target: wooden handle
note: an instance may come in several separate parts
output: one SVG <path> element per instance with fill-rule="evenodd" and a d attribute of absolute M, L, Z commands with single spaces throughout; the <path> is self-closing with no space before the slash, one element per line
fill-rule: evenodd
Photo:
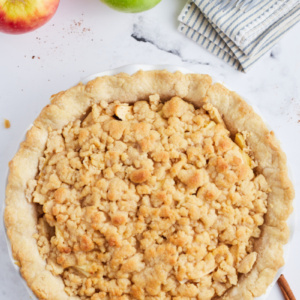
<path fill-rule="evenodd" d="M 296 299 L 289 285 L 284 276 L 285 275 L 281 275 L 277 281 L 281 290 L 285 300 L 296 300 Z"/>

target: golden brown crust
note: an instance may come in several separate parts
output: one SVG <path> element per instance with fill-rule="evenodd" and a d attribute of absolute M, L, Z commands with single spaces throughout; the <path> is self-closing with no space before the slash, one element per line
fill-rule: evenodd
<path fill-rule="evenodd" d="M 227 127 L 233 135 L 238 132 L 246 131 L 252 133 L 247 138 L 247 143 L 251 153 L 258 165 L 258 169 L 265 177 L 271 189 L 268 199 L 268 209 L 260 238 L 255 245 L 257 260 L 249 274 L 241 276 L 237 286 L 228 291 L 221 299 L 251 299 L 264 293 L 267 287 L 272 281 L 279 267 L 283 266 L 282 245 L 287 242 L 288 230 L 285 222 L 292 210 L 291 202 L 294 196 L 293 188 L 287 174 L 286 159 L 273 133 L 269 131 L 261 119 L 246 102 L 235 93 L 228 90 L 220 84 L 211 85 L 212 81 L 209 76 L 192 74 L 184 75 L 178 72 L 173 74 L 166 71 L 140 71 L 132 76 L 123 73 L 115 76 L 97 78 L 86 85 L 80 84 L 66 91 L 53 96 L 51 104 L 43 110 L 28 133 L 18 152 L 10 164 L 10 171 L 6 193 L 5 222 L 8 236 L 11 242 L 13 255 L 20 264 L 21 273 L 27 282 L 29 286 L 40 299 L 79 299 L 67 295 L 64 290 L 64 285 L 61 278 L 53 276 L 51 272 L 45 269 L 46 264 L 44 260 L 39 254 L 34 235 L 37 231 L 37 219 L 35 206 L 26 199 L 26 193 L 28 182 L 35 177 L 38 171 L 38 162 L 45 149 L 49 127 L 54 130 L 61 129 L 70 122 L 83 117 L 90 106 L 105 101 L 109 102 L 116 101 L 131 103 L 149 98 L 152 94 L 159 94 L 162 100 L 166 100 L 176 96 L 193 103 L 197 108 L 205 103 L 210 103 L 219 110 Z M 133 179 L 140 183 L 144 182 L 149 175 L 146 171 L 131 175 Z M 198 186 L 200 178 L 199 174 L 192 174 L 192 185 Z M 114 222 L 118 224 L 124 222 L 123 217 L 115 215 Z M 166 157 L 167 153 L 158 153 L 156 159 L 163 161 Z M 176 103 L 169 112 L 176 114 L 178 109 Z M 88 241 L 83 239 L 81 247 L 89 247 Z M 57 195 L 58 202 L 64 195 Z"/>
<path fill-rule="evenodd" d="M 252 297 L 257 297 L 264 293 L 267 287 L 272 281 L 278 269 L 284 265 L 282 245 L 288 242 L 289 233 L 286 221 L 292 210 L 292 201 L 294 197 L 294 190 L 288 176 L 288 172 L 286 162 L 286 157 L 280 147 L 279 142 L 275 137 L 273 132 L 270 132 L 264 122 L 242 98 L 234 92 L 230 91 L 220 84 L 214 84 L 207 92 L 207 101 L 213 104 L 221 113 L 226 124 L 231 133 L 246 131 L 251 132 L 251 135 L 246 139 L 253 156 L 257 162 L 259 172 L 264 175 L 271 189 L 268 199 L 268 209 L 265 218 L 265 222 L 262 228 L 262 235 L 255 245 L 258 255 L 256 263 L 250 273 L 240 279 L 238 286 L 233 288 L 225 295 L 224 299 L 241 299 L 241 293 L 245 293 L 245 300 Z"/>

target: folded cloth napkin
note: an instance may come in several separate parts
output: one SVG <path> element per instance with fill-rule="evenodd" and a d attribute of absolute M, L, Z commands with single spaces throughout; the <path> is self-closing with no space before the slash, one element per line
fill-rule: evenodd
<path fill-rule="evenodd" d="M 248 10 L 244 10 L 239 6 L 225 9 L 224 1 L 214 0 L 189 0 L 186 4 L 178 18 L 180 22 L 178 30 L 205 48 L 237 69 L 244 72 L 251 66 L 277 42 L 285 32 L 286 32 L 300 20 L 300 0 L 262 0 Z M 247 0 L 241 0 L 240 3 Z"/>

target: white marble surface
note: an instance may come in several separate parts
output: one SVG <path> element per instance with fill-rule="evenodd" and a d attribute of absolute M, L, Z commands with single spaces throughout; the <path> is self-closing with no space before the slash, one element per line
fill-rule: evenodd
<path fill-rule="evenodd" d="M 228 85 L 242 95 L 246 95 L 250 102 L 258 107 L 281 141 L 291 166 L 297 195 L 300 191 L 300 59 L 299 53 L 300 45 L 300 28 L 299 24 L 286 34 L 280 42 L 246 74 L 236 71 L 177 32 L 177 17 L 186 0 L 164 0 L 152 10 L 141 14 L 123 14 L 109 9 L 97 0 L 63 0 L 55 16 L 48 24 L 36 31 L 25 35 L 15 36 L 0 34 L 0 144 L 0 201 L 3 206 L 8 162 L 13 156 L 29 125 L 48 102 L 50 95 L 74 85 L 88 75 L 124 65 L 136 63 L 151 64 L 170 64 L 186 67 L 196 72 L 211 74 Z M 27 292 L 9 258 L 4 233 L 3 221 L 0 226 L 0 299 L 30 299 Z M 300 298 L 299 272 L 300 266 L 299 252 L 300 246 L 300 226 L 298 221 L 296 228 L 291 250 L 284 272 L 296 296 Z M 283 299 L 278 287 L 275 285 L 268 299 Z M 5 118 L 11 120 L 11 129 L 5 129 L 2 122 Z M 294 204 L 295 212 L 300 213 L 299 196 Z"/>

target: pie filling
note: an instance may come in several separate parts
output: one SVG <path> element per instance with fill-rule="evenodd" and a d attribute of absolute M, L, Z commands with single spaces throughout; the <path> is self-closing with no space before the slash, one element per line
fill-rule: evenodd
<path fill-rule="evenodd" d="M 67 295 L 93 300 L 104 299 L 197 299 L 205 300 L 223 295 L 225 291 L 237 284 L 240 275 L 248 273 L 255 263 L 257 255 L 253 246 L 256 238 L 260 236 L 259 226 L 263 225 L 269 188 L 264 176 L 254 172 L 255 163 L 245 141 L 246 133 L 238 133 L 233 141 L 217 109 L 208 103 L 199 109 L 175 96 L 163 104 L 157 95 L 151 95 L 148 101 L 139 101 L 131 105 L 116 102 L 95 104 L 83 118 L 70 123 L 61 130 L 50 130 L 44 156 L 40 158 L 39 171 L 35 179 L 28 182 L 27 197 L 37 204 L 38 220 L 38 232 L 35 236 L 40 253 L 47 263 L 46 268 L 63 280 Z"/>

